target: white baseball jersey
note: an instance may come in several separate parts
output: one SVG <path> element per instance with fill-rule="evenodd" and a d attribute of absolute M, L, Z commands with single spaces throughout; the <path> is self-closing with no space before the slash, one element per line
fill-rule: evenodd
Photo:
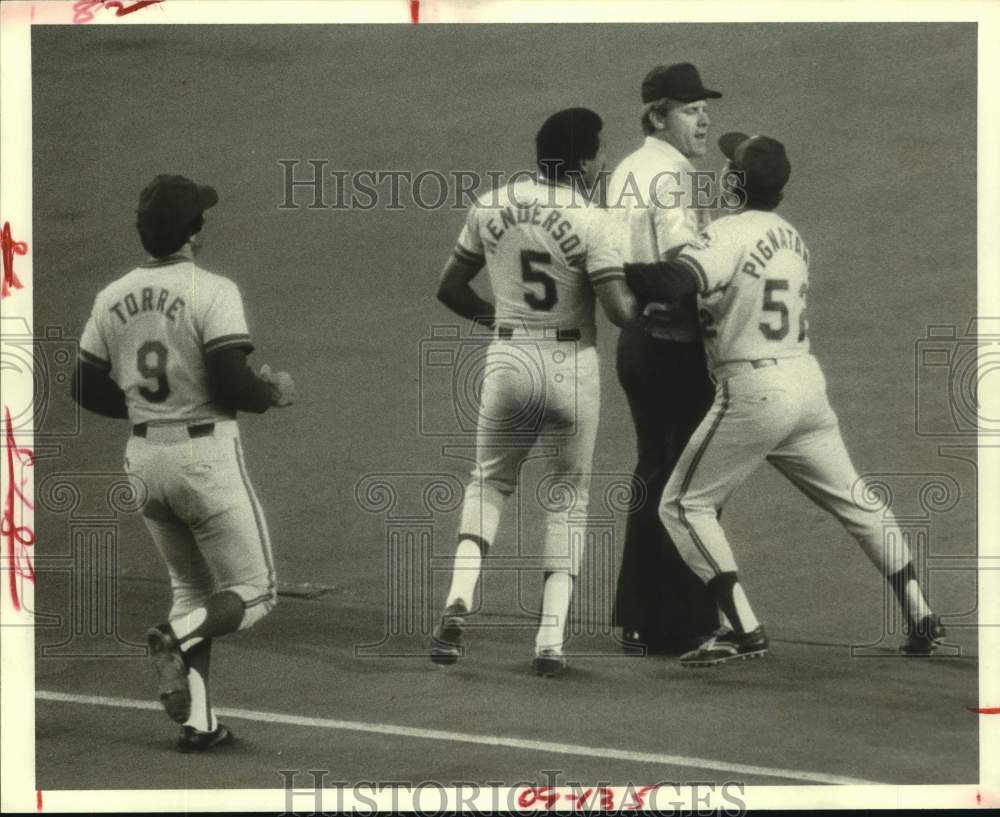
<path fill-rule="evenodd" d="M 709 368 L 726 362 L 795 357 L 808 354 L 810 350 L 806 312 L 806 299 L 809 283 L 809 250 L 796 230 L 785 219 L 773 212 L 750 210 L 716 220 L 703 232 L 699 240 L 685 247 L 675 258 L 698 276 L 699 311 Z"/>
<path fill-rule="evenodd" d="M 80 342 L 80 357 L 109 371 L 110 376 L 125 393 L 130 419 L 133 423 L 223 419 L 233 416 L 213 402 L 208 388 L 205 353 L 234 346 L 252 349 L 239 290 L 234 282 L 196 266 L 187 245 L 175 255 L 143 264 L 100 291 Z"/>
<path fill-rule="evenodd" d="M 688 566 L 706 583 L 721 574 L 737 572 L 735 558 L 718 514 L 735 491 L 766 460 L 823 509 L 835 516 L 884 575 L 893 575 L 910 561 L 909 546 L 890 511 L 856 501 L 866 490 L 841 437 L 838 419 L 828 400 L 826 380 L 815 357 L 809 351 L 808 327 L 805 316 L 809 251 L 796 230 L 776 213 L 751 210 L 717 220 L 705 231 L 701 244 L 685 247 L 676 258 L 698 277 L 705 346 L 717 385 L 715 401 L 686 446 L 664 490 L 660 504 L 660 518 Z M 772 365 L 754 366 L 749 362 L 773 359 Z"/>
<path fill-rule="evenodd" d="M 461 260 L 486 264 L 495 301 L 497 326 L 519 329 L 537 327 L 580 330 L 583 339 L 592 341 L 595 333 L 594 286 L 616 278 L 624 279 L 621 259 L 606 212 L 566 185 L 545 183 L 533 178 L 497 190 L 471 207 L 454 252 Z"/>

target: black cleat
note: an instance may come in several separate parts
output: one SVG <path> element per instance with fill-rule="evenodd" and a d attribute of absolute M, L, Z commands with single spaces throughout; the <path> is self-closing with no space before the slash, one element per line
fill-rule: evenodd
<path fill-rule="evenodd" d="M 645 650 L 647 646 L 644 635 L 639 629 L 631 628 L 624 628 L 622 632 L 622 642 L 623 646 L 627 652 L 639 648 Z"/>
<path fill-rule="evenodd" d="M 708 667 L 736 660 L 743 660 L 765 656 L 768 652 L 769 642 L 762 624 L 751 632 L 740 635 L 727 628 L 721 628 L 696 649 L 681 655 L 680 660 L 682 666 L 690 668 Z"/>
<path fill-rule="evenodd" d="M 915 626 L 911 624 L 906 642 L 900 648 L 900 652 L 905 655 L 912 656 L 928 656 L 934 653 L 942 643 L 947 634 L 946 630 L 936 614 L 930 614 L 921 619 Z"/>
<path fill-rule="evenodd" d="M 214 731 L 202 731 L 190 726 L 183 726 L 177 744 L 178 750 L 183 753 L 203 752 L 233 743 L 234 735 L 225 725 L 220 722 Z"/>
<path fill-rule="evenodd" d="M 532 662 L 533 669 L 537 675 L 548 677 L 554 677 L 563 673 L 566 668 L 566 661 L 565 657 L 559 650 L 551 648 L 545 648 L 538 651 Z"/>
<path fill-rule="evenodd" d="M 184 723 L 190 717 L 191 701 L 187 667 L 176 638 L 170 632 L 166 624 L 147 630 L 147 642 L 152 660 L 158 676 L 158 691 L 161 702 L 168 716 L 177 723 Z"/>
<path fill-rule="evenodd" d="M 463 633 L 465 622 L 464 617 L 469 611 L 461 604 L 454 604 L 448 606 L 444 611 L 440 624 L 436 627 L 432 639 L 430 659 L 435 663 L 443 665 L 452 665 L 464 654 Z"/>

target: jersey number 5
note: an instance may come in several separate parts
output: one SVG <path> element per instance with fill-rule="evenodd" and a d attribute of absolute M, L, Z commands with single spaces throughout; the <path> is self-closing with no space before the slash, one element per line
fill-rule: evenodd
<path fill-rule="evenodd" d="M 524 293 L 524 301 L 535 310 L 542 311 L 550 311 L 557 303 L 557 293 L 554 279 L 547 273 L 537 268 L 534 264 L 548 264 L 552 261 L 550 254 L 531 250 L 522 250 L 521 255 L 522 280 L 527 283 L 542 284 L 544 292 L 540 298 L 535 292 Z"/>
<path fill-rule="evenodd" d="M 778 323 L 776 327 L 773 322 L 761 321 L 759 327 L 762 333 L 768 340 L 781 341 L 787 336 L 790 328 L 790 321 L 788 305 L 782 300 L 776 298 L 775 293 L 789 291 L 789 282 L 784 279 L 774 279 L 765 281 L 764 296 L 762 308 L 765 312 L 775 313 L 778 317 Z M 807 284 L 802 284 L 799 293 L 799 298 L 801 303 L 799 313 L 799 333 L 796 341 L 801 342 L 806 340 L 808 325 L 806 315 L 805 297 L 808 290 Z"/>
<path fill-rule="evenodd" d="M 170 389 L 166 374 L 168 350 L 160 341 L 151 340 L 142 344 L 138 351 L 137 360 L 137 367 L 140 374 L 145 378 L 156 379 L 157 385 L 155 390 L 144 387 L 139 387 L 139 392 L 143 398 L 152 403 L 160 403 L 165 401 L 170 393 Z"/>

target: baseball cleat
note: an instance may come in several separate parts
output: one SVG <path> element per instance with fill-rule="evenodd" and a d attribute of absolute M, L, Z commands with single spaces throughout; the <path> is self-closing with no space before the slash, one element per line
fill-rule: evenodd
<path fill-rule="evenodd" d="M 432 638 L 431 659 L 434 663 L 445 665 L 453 664 L 464 654 L 463 633 L 465 622 L 464 617 L 469 611 L 461 604 L 452 604 L 445 608 L 440 624 L 436 627 Z"/>
<path fill-rule="evenodd" d="M 534 671 L 537 675 L 548 677 L 554 677 L 563 673 L 566 668 L 566 660 L 562 652 L 554 648 L 544 648 L 537 651 L 532 663 Z"/>
<path fill-rule="evenodd" d="M 202 752 L 230 744 L 234 741 L 234 735 L 225 725 L 220 722 L 215 730 L 206 732 L 190 726 L 183 726 L 177 744 L 179 751 L 183 753 Z"/>
<path fill-rule="evenodd" d="M 741 635 L 728 628 L 721 628 L 695 650 L 683 654 L 680 658 L 681 665 L 690 668 L 706 667 L 737 660 L 743 660 L 765 656 L 768 652 L 769 642 L 762 624 L 754 630 Z"/>
<path fill-rule="evenodd" d="M 947 634 L 946 630 L 936 614 L 930 614 L 921 619 L 915 626 L 911 624 L 906 642 L 899 648 L 902 654 L 912 656 L 927 656 L 933 654 L 942 643 Z"/>
<path fill-rule="evenodd" d="M 147 642 L 153 663 L 158 675 L 158 691 L 161 702 L 168 716 L 175 722 L 184 723 L 190 717 L 191 701 L 187 668 L 177 640 L 169 630 L 167 624 L 147 630 Z"/>

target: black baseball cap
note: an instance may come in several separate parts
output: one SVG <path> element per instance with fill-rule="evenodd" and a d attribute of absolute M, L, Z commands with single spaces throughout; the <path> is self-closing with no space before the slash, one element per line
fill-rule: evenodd
<path fill-rule="evenodd" d="M 750 136 L 740 132 L 729 132 L 722 135 L 718 141 L 719 148 L 730 161 L 735 169 L 743 171 L 746 175 L 745 187 L 761 192 L 780 192 L 789 179 L 791 170 L 784 145 L 780 142 L 770 137 L 758 135 Z"/>
<path fill-rule="evenodd" d="M 139 222 L 154 229 L 167 232 L 183 228 L 189 224 L 206 210 L 218 203 L 218 195 L 214 187 L 199 185 L 184 176 L 162 174 L 157 176 L 141 191 L 137 213 Z"/>
<path fill-rule="evenodd" d="M 699 73 L 692 63 L 679 63 L 666 66 L 661 65 L 652 69 L 643 80 L 641 88 L 641 98 L 643 103 L 650 103 L 664 98 L 668 98 L 682 102 L 691 102 L 711 98 L 722 98 L 722 93 L 704 88 Z"/>

